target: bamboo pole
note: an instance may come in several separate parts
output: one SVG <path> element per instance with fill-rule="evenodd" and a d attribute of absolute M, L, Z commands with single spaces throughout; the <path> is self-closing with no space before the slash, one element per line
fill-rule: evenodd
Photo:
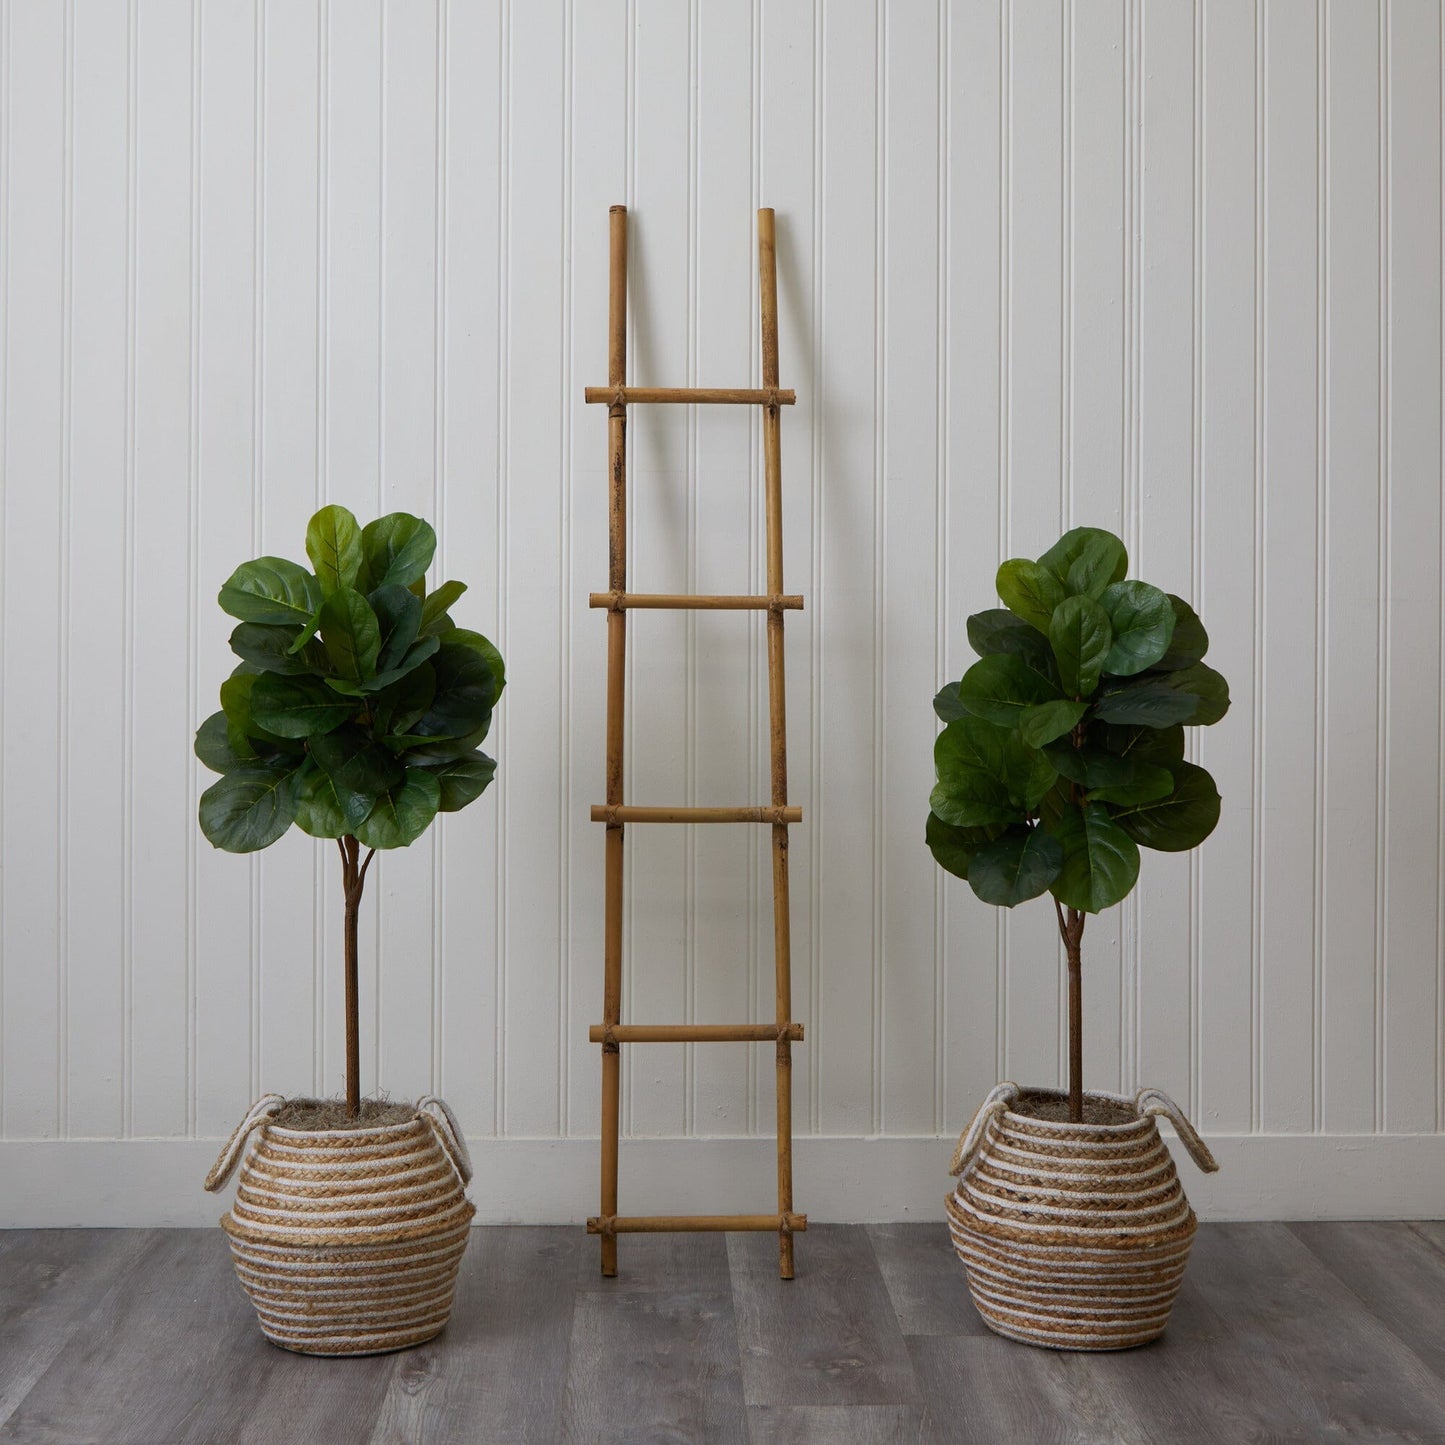
<path fill-rule="evenodd" d="M 778 1026 L 771 1024 L 711 1024 L 609 1025 L 589 1026 L 589 1042 L 598 1043 L 738 1042 L 774 1042 L 780 1034 Z M 804 1036 L 803 1024 L 791 1023 L 786 1026 L 787 1037 L 793 1040 L 802 1040 Z"/>
<path fill-rule="evenodd" d="M 767 1232 L 778 1231 L 782 1237 L 791 1237 L 791 1233 L 807 1231 L 807 1219 L 805 1215 L 787 1213 L 770 1215 L 740 1215 L 624 1216 L 600 1216 L 587 1219 L 587 1232 L 601 1235 L 605 1240 L 620 1233 L 747 1231 Z"/>
<path fill-rule="evenodd" d="M 619 818 L 607 822 L 605 846 L 604 1024 L 617 1025 L 621 1011 L 623 899 L 623 824 Z M 607 616 L 606 797 L 609 805 L 620 806 L 623 796 L 626 612 L 614 609 Z M 609 464 L 609 589 L 617 594 L 626 592 L 626 409 L 620 402 L 609 407 L 608 436 Z M 627 215 L 625 206 L 612 206 L 609 215 L 609 384 L 621 388 L 626 372 Z M 616 1215 L 618 1197 L 620 1049 L 616 1042 L 602 1045 L 601 1214 Z M 617 1274 L 616 1235 L 605 1235 L 601 1245 L 601 1272 L 605 1277 Z"/>
<path fill-rule="evenodd" d="M 771 386 L 760 389 L 677 387 L 672 388 L 630 387 L 621 384 L 604 387 L 585 387 L 584 392 L 585 403 L 615 405 L 640 404 L 718 404 L 775 406 L 796 404 L 795 391 Z"/>
<path fill-rule="evenodd" d="M 778 1214 L 785 1218 L 793 1213 L 791 1041 L 782 1030 L 791 1017 L 790 920 L 787 825 L 777 821 L 772 828 L 772 852 L 776 1019 L 779 1029 L 776 1045 L 776 1105 Z M 767 635 L 772 803 L 780 809 L 787 803 L 787 785 L 784 647 L 782 610 L 772 610 L 767 615 Z M 763 412 L 767 592 L 783 593 L 780 412 L 777 405 L 768 405 Z M 774 210 L 764 207 L 758 213 L 762 375 L 764 389 L 777 389 L 779 372 Z M 792 1230 L 779 1228 L 779 1274 L 785 1280 L 795 1276 Z"/>
<path fill-rule="evenodd" d="M 590 821 L 617 824 L 630 822 L 652 824 L 681 824 L 768 823 L 781 826 L 802 821 L 801 807 L 768 807 L 748 806 L 726 807 L 646 806 L 605 804 L 591 806 Z"/>
<path fill-rule="evenodd" d="M 707 610 L 803 610 L 804 598 L 800 595 L 702 595 L 595 592 L 589 594 L 589 607 L 596 609 L 625 610 L 650 609 Z"/>

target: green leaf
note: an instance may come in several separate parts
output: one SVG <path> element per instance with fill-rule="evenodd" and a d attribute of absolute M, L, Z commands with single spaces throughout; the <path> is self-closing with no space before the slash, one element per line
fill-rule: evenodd
<path fill-rule="evenodd" d="M 368 524 L 362 531 L 367 591 L 390 585 L 410 586 L 421 581 L 435 554 L 436 536 L 429 523 L 410 514 L 397 512 L 382 517 Z"/>
<path fill-rule="evenodd" d="M 1010 908 L 1045 892 L 1057 877 L 1063 864 L 1063 849 L 1057 840 L 1041 828 L 1015 827 L 978 850 L 969 867 L 968 880 L 976 895 L 984 902 Z"/>
<path fill-rule="evenodd" d="M 1049 572 L 1034 562 L 1023 559 L 1010 559 L 1001 565 L 996 576 L 996 590 L 1011 612 L 1046 635 L 1054 609 L 1064 600 L 1065 594 L 1061 583 Z"/>
<path fill-rule="evenodd" d="M 1005 824 L 1018 820 L 1021 809 L 1010 797 L 1008 785 L 1004 777 L 1010 733 L 977 717 L 967 716 L 949 724 L 936 739 L 934 749 L 937 783 L 931 795 L 932 810 L 944 821 L 957 827 L 976 827 Z"/>
<path fill-rule="evenodd" d="M 501 697 L 506 682 L 505 667 L 501 654 L 489 640 L 479 633 L 467 629 L 455 628 L 445 633 L 445 641 L 450 644 L 469 647 L 483 657 L 493 678 L 494 688 L 492 702 L 493 708 Z"/>
<path fill-rule="evenodd" d="M 330 505 L 316 512 L 309 522 L 306 535 L 306 550 L 322 589 L 328 595 L 342 588 L 356 588 L 364 560 L 361 529 L 351 512 L 339 505 Z"/>
<path fill-rule="evenodd" d="M 1056 700 L 1027 707 L 1020 713 L 1018 727 L 1020 738 L 1029 745 L 1037 749 L 1071 732 L 1088 709 L 1088 704 L 1082 701 Z"/>
<path fill-rule="evenodd" d="M 1168 650 L 1155 665 L 1162 670 L 1172 670 L 1187 666 L 1202 659 L 1207 652 L 1209 643 L 1208 635 L 1202 622 L 1189 604 L 1174 594 L 1167 594 L 1174 614 L 1174 631 Z"/>
<path fill-rule="evenodd" d="M 1121 757 L 1131 757 L 1138 761 L 1152 763 L 1169 768 L 1183 759 L 1185 746 L 1183 725 L 1162 728 L 1100 724 L 1090 731 L 1090 739 L 1096 739 L 1104 750 Z"/>
<path fill-rule="evenodd" d="M 1017 733 L 1010 733 L 1005 745 L 1002 779 L 1016 808 L 1028 812 L 1034 811 L 1043 797 L 1055 785 L 1057 773 L 1049 759 L 1040 751 L 1027 744 Z"/>
<path fill-rule="evenodd" d="M 375 675 L 380 643 L 378 619 L 365 598 L 352 588 L 341 586 L 328 597 L 322 607 L 320 624 L 321 636 L 331 663 L 342 678 L 359 683 L 364 682 Z"/>
<path fill-rule="evenodd" d="M 1049 641 L 1058 665 L 1063 691 L 1077 697 L 1089 697 L 1097 687 L 1100 675 L 1114 639 L 1108 614 L 1100 604 L 1085 596 L 1071 596 L 1063 601 L 1055 611 L 1049 626 Z"/>
<path fill-rule="evenodd" d="M 393 756 L 373 740 L 369 732 L 360 727 L 347 726 L 325 735 L 313 738 L 308 745 L 311 755 L 336 786 L 340 802 L 350 815 L 355 811 L 348 795 L 361 795 L 371 800 L 402 781 L 404 768 Z M 352 816 L 352 822 L 360 822 L 360 817 Z M 362 807 L 361 816 L 368 810 Z"/>
<path fill-rule="evenodd" d="M 303 638 L 300 650 L 292 646 L 297 636 L 294 626 L 271 625 L 245 622 L 238 624 L 229 637 L 231 649 L 239 657 L 265 671 L 291 675 L 305 674 L 322 669 L 326 666 L 326 655 L 320 647 L 308 647 L 309 634 Z"/>
<path fill-rule="evenodd" d="M 959 696 L 959 683 L 947 683 L 936 695 L 933 703 L 935 715 L 946 724 L 968 715 L 967 710 L 963 705 Z"/>
<path fill-rule="evenodd" d="M 1198 699 L 1177 689 L 1170 680 L 1178 674 L 1155 675 L 1151 674 L 1122 686 L 1104 690 L 1094 704 L 1094 717 L 1103 722 L 1165 728 L 1190 720 L 1198 705 Z"/>
<path fill-rule="evenodd" d="M 1196 663 L 1164 675 L 1179 692 L 1195 699 L 1196 707 L 1183 721 L 1192 725 L 1212 725 L 1225 715 L 1230 705 L 1228 684 L 1221 674 L 1207 664 Z"/>
<path fill-rule="evenodd" d="M 496 770 L 496 761 L 479 751 L 473 751 L 458 758 L 434 765 L 426 770 L 438 780 L 440 788 L 439 812 L 457 812 L 478 798 L 492 780 Z"/>
<path fill-rule="evenodd" d="M 195 755 L 203 765 L 214 772 L 224 774 L 255 760 L 257 755 L 242 736 L 233 742 L 231 735 L 232 729 L 224 711 L 210 715 L 197 730 L 194 746 Z"/>
<path fill-rule="evenodd" d="M 978 655 L 1013 654 L 1021 657 L 1037 670 L 1047 672 L 1053 667 L 1052 652 L 1046 639 L 1033 626 L 1021 621 L 1006 609 L 990 609 L 967 618 L 967 633 L 970 644 Z"/>
<path fill-rule="evenodd" d="M 484 656 L 469 646 L 453 644 L 448 633 L 430 663 L 435 676 L 435 692 L 427 711 L 414 725 L 411 732 L 435 738 L 453 738 L 471 735 L 489 724 L 495 687 L 492 669 Z"/>
<path fill-rule="evenodd" d="M 254 671 L 252 664 L 242 663 L 220 687 L 220 699 L 228 727 L 228 740 L 233 751 L 243 757 L 268 755 L 278 748 L 291 753 L 297 750 L 292 742 L 266 729 L 254 716 L 252 699 L 255 685 L 263 674 Z"/>
<path fill-rule="evenodd" d="M 267 673 L 257 678 L 251 692 L 251 709 L 254 720 L 268 731 L 285 738 L 313 738 L 331 731 L 348 721 L 356 712 L 355 702 L 337 694 L 319 679 L 311 677 L 288 677 Z"/>
<path fill-rule="evenodd" d="M 992 837 L 992 829 L 959 827 L 949 823 L 930 811 L 926 827 L 925 840 L 938 864 L 959 878 L 967 879 L 972 858 Z"/>
<path fill-rule="evenodd" d="M 1137 580 L 1116 583 L 1105 591 L 1101 600 L 1113 627 L 1114 640 L 1103 669 L 1116 676 L 1131 676 L 1155 665 L 1167 653 L 1174 631 L 1174 612 L 1168 595 L 1146 583 Z"/>
<path fill-rule="evenodd" d="M 343 679 L 328 678 L 330 685 L 338 691 L 354 696 L 363 696 L 384 691 L 416 671 L 436 652 L 441 642 L 441 637 L 433 636 L 417 640 L 398 666 L 358 684 L 349 682 Z"/>
<path fill-rule="evenodd" d="M 199 803 L 199 822 L 205 836 L 215 847 L 238 854 L 262 850 L 282 836 L 294 818 L 300 778 L 304 766 L 293 759 L 283 763 L 247 765 L 228 772 L 201 795 Z"/>
<path fill-rule="evenodd" d="M 1086 803 L 1065 808 L 1058 820 L 1048 826 L 1063 850 L 1063 863 L 1050 889 L 1062 905 L 1095 914 L 1127 897 L 1137 880 L 1140 860 L 1135 840 L 1113 819 L 1102 803 Z"/>
<path fill-rule="evenodd" d="M 429 768 L 433 765 L 448 762 L 474 751 L 485 741 L 490 725 L 485 725 L 469 735 L 457 738 L 435 738 L 413 733 L 389 735 L 383 738 L 384 745 L 405 754 L 405 761 L 409 766 Z"/>
<path fill-rule="evenodd" d="M 419 635 L 423 606 L 420 600 L 404 586 L 391 585 L 373 590 L 367 598 L 378 620 L 380 641 L 377 666 L 380 673 L 398 668 Z"/>
<path fill-rule="evenodd" d="M 1016 727 L 1023 709 L 1059 698 L 1059 690 L 1050 680 L 1013 654 L 987 655 L 970 667 L 959 684 L 959 699 L 968 713 L 1005 727 Z"/>
<path fill-rule="evenodd" d="M 1159 851 L 1185 851 L 1198 845 L 1212 832 L 1219 819 L 1221 801 L 1213 779 L 1205 769 L 1188 763 L 1178 763 L 1174 770 L 1174 786 L 1170 795 L 1116 812 L 1117 822 L 1135 842 Z"/>
<path fill-rule="evenodd" d="M 1076 749 L 1067 744 L 1059 744 L 1046 750 L 1047 755 L 1060 774 L 1086 789 L 1088 800 L 1113 802 L 1117 804 L 1141 802 L 1167 795 L 1174 786 L 1173 774 L 1166 768 L 1131 756 L 1118 756 L 1092 748 Z"/>
<path fill-rule="evenodd" d="M 242 621 L 265 624 L 306 624 L 318 610 L 323 599 L 320 585 L 315 577 L 297 564 L 281 558 L 267 556 L 245 563 L 236 570 L 220 590 L 218 601 L 223 610 Z"/>
<path fill-rule="evenodd" d="M 426 596 L 423 605 L 421 619 L 421 631 L 424 636 L 449 629 L 452 625 L 447 615 L 450 608 L 467 590 L 466 585 L 458 581 L 447 581 Z"/>
<path fill-rule="evenodd" d="M 371 799 L 360 798 L 360 816 L 355 816 L 354 806 L 351 815 L 344 807 L 332 781 L 320 768 L 313 767 L 307 773 L 301 785 L 296 805 L 295 822 L 307 834 L 315 838 L 332 839 L 347 835 L 365 816 L 371 805 Z"/>
<path fill-rule="evenodd" d="M 408 670 L 374 697 L 372 707 L 377 730 L 382 734 L 406 734 L 428 711 L 435 693 L 436 677 L 433 667 L 424 663 L 417 668 Z"/>
<path fill-rule="evenodd" d="M 1119 538 L 1103 529 L 1080 527 L 1068 531 L 1039 559 L 1039 563 L 1072 595 L 1085 595 L 1097 600 L 1106 587 L 1125 578 L 1128 565 L 1127 552 Z"/>
<path fill-rule="evenodd" d="M 437 778 L 420 768 L 410 767 L 405 770 L 403 781 L 382 794 L 367 817 L 355 830 L 355 836 L 367 848 L 388 849 L 408 846 L 425 831 L 439 809 L 441 792 Z"/>

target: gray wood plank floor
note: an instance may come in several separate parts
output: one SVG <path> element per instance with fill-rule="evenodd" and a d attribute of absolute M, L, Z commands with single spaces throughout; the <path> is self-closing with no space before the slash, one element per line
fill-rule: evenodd
<path fill-rule="evenodd" d="M 478 1229 L 465 1258 L 453 1322 L 436 1342 L 395 1356 L 326 1362 L 293 1355 L 266 1345 L 230 1269 L 228 1245 L 219 1231 L 0 1231 L 0 1442 L 117 1445 L 294 1445 L 473 1445 L 477 1442 L 752 1442 L 756 1445 L 867 1442 L 1142 1442 L 1146 1445 L 1236 1445 L 1246 1441 L 1445 1442 L 1445 1227 L 1387 1223 L 1203 1226 L 1169 1333 L 1155 1345 L 1117 1355 L 1069 1355 L 1015 1345 L 988 1333 L 973 1310 L 943 1225 L 814 1226 L 799 1242 L 797 1280 L 777 1281 L 775 1243 L 763 1236 L 642 1236 L 623 1240 L 621 1277 L 606 1282 L 597 1275 L 596 1243 L 576 1228 Z"/>

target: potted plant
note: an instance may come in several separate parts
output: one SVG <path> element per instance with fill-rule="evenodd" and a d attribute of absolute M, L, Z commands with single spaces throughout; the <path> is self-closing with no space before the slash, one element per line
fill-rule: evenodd
<path fill-rule="evenodd" d="M 1104 530 L 1076 527 L 1037 560 L 1003 562 L 995 585 L 1006 606 L 969 617 L 967 637 L 981 659 L 935 697 L 935 710 L 945 725 L 934 746 L 937 775 L 925 837 L 936 860 L 987 903 L 1010 908 L 1049 892 L 1063 945 L 1068 975 L 1068 1077 L 1066 1090 L 997 1085 L 959 1141 L 950 1172 L 961 1177 L 948 1202 L 951 1232 L 981 1316 L 1000 1335 L 1057 1348 L 1112 1349 L 1141 1344 L 1163 1332 L 1197 1225 L 1154 1119 L 1167 1114 L 1202 1170 L 1218 1166 L 1178 1108 L 1156 1089 L 1128 1097 L 1083 1091 L 1081 949 L 1086 917 L 1122 901 L 1138 881 L 1140 846 L 1166 851 L 1191 850 L 1211 833 L 1219 817 L 1220 797 L 1209 773 L 1185 759 L 1185 727 L 1217 723 L 1230 705 L 1226 680 L 1203 661 L 1209 638 L 1187 602 L 1126 574 L 1128 562 L 1123 542 Z"/>
<path fill-rule="evenodd" d="M 313 570 L 279 557 L 262 557 L 240 566 L 220 590 L 219 605 L 238 621 L 229 642 L 240 661 L 220 690 L 221 709 L 200 725 L 194 747 L 200 762 L 221 775 L 199 798 L 199 825 L 213 846 L 240 854 L 264 849 L 295 825 L 314 838 L 334 841 L 340 855 L 344 921 L 346 1073 L 344 1102 L 264 1096 L 242 1120 L 205 1183 L 209 1191 L 224 1186 L 254 1130 L 260 1134 L 243 1162 L 235 1204 L 221 1222 L 230 1238 L 236 1268 L 268 1338 L 289 1349 L 316 1354 L 375 1354 L 420 1343 L 445 1327 L 474 1209 L 464 1194 L 472 1171 L 460 1130 L 445 1103 L 428 1095 L 410 1107 L 359 1096 L 357 922 L 367 874 L 377 852 L 410 846 L 439 814 L 473 803 L 492 780 L 496 764 L 480 750 L 505 681 L 502 658 L 486 637 L 456 626 L 449 612 L 466 587 L 449 580 L 428 593 L 424 578 L 437 544 L 425 520 L 395 512 L 361 527 L 347 509 L 329 505 L 310 519 L 305 546 Z"/>

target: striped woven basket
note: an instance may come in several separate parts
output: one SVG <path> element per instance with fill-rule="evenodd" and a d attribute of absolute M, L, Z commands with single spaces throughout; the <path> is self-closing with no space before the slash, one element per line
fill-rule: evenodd
<path fill-rule="evenodd" d="M 947 1205 L 953 1243 L 964 1264 L 973 1300 L 986 1325 L 1001 1335 L 1031 1344 L 1069 1350 L 1116 1350 L 1144 1344 L 1162 1334 L 1180 1285 L 1197 1224 L 1156 1123 L 1161 1113 L 1170 1119 L 1197 1166 L 1210 1173 L 1219 1166 L 1177 1106 L 1158 1090 L 1144 1089 L 1133 1097 L 1086 1093 L 1084 1124 L 1066 1122 L 1065 1094 L 1002 1083 L 992 1091 L 960 1140 L 949 1172 L 960 1177 Z"/>
<path fill-rule="evenodd" d="M 279 1346 L 308 1355 L 368 1355 L 403 1349 L 432 1338 L 446 1326 L 474 1209 L 463 1192 L 473 1170 L 456 1120 L 444 1102 L 428 1095 L 401 1121 L 347 1128 L 296 1129 L 270 1122 L 288 1101 L 274 1094 L 259 1099 L 227 1143 L 204 1186 L 212 1192 L 224 1187 L 253 1132 L 259 1131 L 241 1166 L 235 1205 L 220 1221 L 230 1240 L 237 1275 L 255 1307 L 265 1336 Z"/>

